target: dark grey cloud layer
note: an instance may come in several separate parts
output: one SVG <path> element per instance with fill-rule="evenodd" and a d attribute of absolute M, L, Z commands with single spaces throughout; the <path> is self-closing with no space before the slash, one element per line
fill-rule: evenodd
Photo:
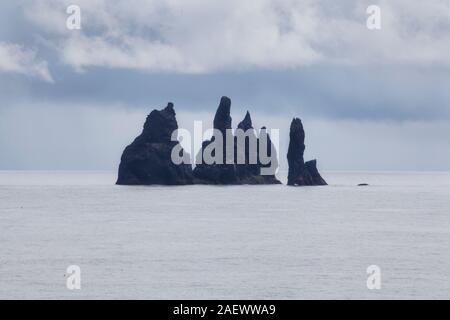
<path fill-rule="evenodd" d="M 259 116 L 264 124 L 286 127 L 293 116 L 299 116 L 311 123 L 311 157 L 322 157 L 326 169 L 382 169 L 439 170 L 450 169 L 450 140 L 446 124 L 450 122 L 450 41 L 450 3 L 434 0 L 427 2 L 379 1 L 383 14 L 383 28 L 378 34 L 365 29 L 365 9 L 372 1 L 284 1 L 264 0 L 253 3 L 234 0 L 189 4 L 185 1 L 143 0 L 109 2 L 104 0 L 78 1 L 83 11 L 83 30 L 74 32 L 65 29 L 66 7 L 71 1 L 38 0 L 34 1 L 3 1 L 0 5 L 0 135 L 0 169 L 113 169 L 122 148 L 140 129 L 141 119 L 152 109 L 174 101 L 183 123 L 214 111 L 221 95 L 232 97 L 235 122 L 247 108 Z M 366 147 L 369 140 L 379 150 Z M 335 155 L 345 149 L 345 154 Z"/>
<path fill-rule="evenodd" d="M 450 85 L 450 76 L 447 71 L 436 68 L 431 69 L 381 66 L 365 67 L 310 66 L 298 70 L 277 72 L 271 71 L 210 74 L 206 75 L 150 74 L 136 71 L 95 69 L 80 73 L 75 73 L 65 67 L 54 73 L 55 84 L 20 77 L 0 75 L 0 83 L 3 89 L 2 100 L 4 106 L 13 105 L 18 101 L 52 101 L 63 104 L 70 102 L 96 104 L 104 106 L 111 104 L 119 104 L 131 107 L 146 108 L 153 106 L 160 106 L 170 100 L 183 108 L 193 111 L 210 111 L 214 109 L 217 100 L 222 94 L 234 97 L 237 105 L 259 111 L 281 113 L 297 113 L 332 119 L 415 120 L 428 120 L 448 118 L 450 113 L 450 90 L 446 90 Z"/>

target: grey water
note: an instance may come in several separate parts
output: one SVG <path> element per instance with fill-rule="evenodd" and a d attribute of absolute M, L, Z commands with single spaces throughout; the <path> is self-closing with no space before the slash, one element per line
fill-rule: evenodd
<path fill-rule="evenodd" d="M 322 187 L 252 186 L 222 186 L 138 187 L 116 186 L 114 172 L 20 172 L 2 171 L 0 175 L 0 298 L 5 299 L 316 299 L 429 299 L 450 298 L 450 173 L 442 172 L 325 172 L 324 177 L 331 185 Z M 66 267 L 77 264 L 81 269 L 81 290 L 67 290 L 66 285 Z M 371 265 L 377 265 L 381 271 L 381 289 L 368 290 L 366 268 Z M 357 187 L 358 183 L 369 183 L 367 187 Z"/>

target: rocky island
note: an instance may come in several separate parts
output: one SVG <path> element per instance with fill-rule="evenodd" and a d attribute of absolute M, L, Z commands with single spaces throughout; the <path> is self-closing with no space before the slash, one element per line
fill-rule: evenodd
<path fill-rule="evenodd" d="M 274 175 L 278 167 L 277 151 L 264 127 L 261 128 L 259 137 L 255 135 L 250 113 L 248 111 L 243 120 L 238 124 L 237 129 L 248 134 L 243 138 L 237 134 L 230 134 L 232 126 L 231 109 L 231 100 L 227 97 L 222 97 L 213 121 L 215 132 L 210 140 L 203 141 L 201 149 L 196 157 L 196 165 L 194 169 L 190 163 L 175 164 L 171 159 L 172 151 L 176 146 L 182 155 L 190 156 L 181 147 L 178 141 L 172 141 L 172 133 L 179 128 L 173 103 L 169 103 L 166 108 L 159 110 L 153 110 L 147 118 L 142 132 L 124 151 L 121 157 L 117 185 L 183 185 L 196 184 L 233 185 L 282 184 Z M 326 185 L 325 181 L 318 172 L 315 160 L 304 162 L 303 155 L 305 148 L 304 142 L 305 134 L 300 119 L 296 118 L 292 121 L 290 129 L 290 140 L 288 156 L 289 170 L 288 185 L 299 186 Z M 206 163 L 203 159 L 204 151 L 214 144 L 219 135 L 223 140 L 223 151 L 218 162 Z M 228 158 L 226 145 L 234 145 L 233 154 Z M 244 152 L 239 153 L 237 149 L 239 138 L 245 147 Z M 249 147 L 254 141 L 258 142 L 256 150 Z M 271 162 L 264 162 L 261 154 L 265 154 Z M 262 137 L 266 138 L 266 144 L 260 144 Z M 256 154 L 252 154 L 250 150 L 255 150 Z M 238 155 L 242 156 L 238 162 Z"/>
<path fill-rule="evenodd" d="M 171 157 L 172 149 L 179 143 L 175 141 L 171 141 L 171 136 L 173 131 L 178 129 L 177 121 L 173 103 L 169 103 L 163 110 L 153 110 L 146 119 L 142 133 L 130 145 L 126 147 L 121 158 L 119 169 L 117 185 L 182 185 L 193 184 L 192 166 L 189 164 L 183 164 L 177 165 L 172 162 Z"/>

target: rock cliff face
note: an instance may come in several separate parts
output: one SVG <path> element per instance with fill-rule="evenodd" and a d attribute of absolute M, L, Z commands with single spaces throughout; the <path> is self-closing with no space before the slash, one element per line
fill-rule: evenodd
<path fill-rule="evenodd" d="M 215 141 L 216 137 L 213 136 L 211 140 L 203 142 L 202 149 L 197 156 L 197 164 L 194 171 L 195 182 L 201 184 L 216 184 L 220 185 L 239 184 L 281 184 L 275 177 L 275 170 L 278 166 L 277 162 L 275 168 L 272 175 L 261 175 L 261 170 L 262 166 L 259 160 L 258 153 L 258 149 L 254 150 L 256 154 L 256 163 L 250 163 L 250 137 L 246 137 L 244 141 L 245 148 L 244 157 L 245 159 L 243 164 L 237 161 L 238 154 L 237 149 L 237 136 L 228 136 L 226 130 L 232 128 L 232 119 L 230 115 L 231 105 L 231 100 L 227 97 L 222 97 L 213 122 L 214 128 L 220 131 L 223 137 L 223 159 L 222 164 L 208 164 L 204 161 L 200 161 L 200 152 L 203 153 L 208 146 Z M 253 129 L 251 117 L 248 111 L 245 117 L 237 127 L 245 132 L 250 129 Z M 228 157 L 235 160 L 230 163 L 226 163 L 226 146 L 229 139 L 233 139 L 234 149 L 234 157 Z M 276 150 L 269 139 L 268 145 L 269 155 Z M 259 144 L 255 134 L 251 137 L 255 139 L 257 145 Z"/>
<path fill-rule="evenodd" d="M 325 185 L 327 184 L 318 171 L 316 164 L 316 160 L 309 161 L 305 163 L 304 160 L 305 142 L 305 134 L 301 120 L 298 118 L 293 118 L 290 128 L 290 140 L 287 158 L 288 158 L 289 169 L 288 178 L 288 185 L 295 186 L 302 186 Z"/>
<path fill-rule="evenodd" d="M 159 111 L 154 109 L 147 118 L 142 133 L 124 150 L 119 168 L 117 184 L 122 185 L 184 185 L 193 183 L 192 165 L 188 164 L 183 164 L 177 165 L 172 162 L 171 157 L 172 149 L 179 144 L 177 141 L 171 141 L 171 136 L 174 130 L 178 129 L 173 103 L 169 103 L 165 109 Z M 185 152 L 182 148 L 180 154 Z"/>

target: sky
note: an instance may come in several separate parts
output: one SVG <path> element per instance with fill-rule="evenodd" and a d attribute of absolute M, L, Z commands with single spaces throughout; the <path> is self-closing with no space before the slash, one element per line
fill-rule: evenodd
<path fill-rule="evenodd" d="M 234 127 L 250 111 L 256 127 L 264 126 L 280 129 L 280 164 L 285 167 L 289 124 L 293 117 L 301 117 L 306 131 L 306 159 L 317 158 L 321 170 L 394 170 L 441 171 L 450 170 L 450 8 L 450 2 L 443 0 L 341 0 L 229 0 L 225 1 L 187 0 L 5 0 L 0 3 L 0 170 L 116 170 L 124 147 L 141 131 L 145 117 L 152 109 L 164 107 L 169 101 L 174 102 L 180 127 L 192 129 L 194 120 L 201 120 L 209 127 L 221 96 L 226 95 L 232 99 L 232 114 Z M 66 11 L 69 5 L 78 5 L 81 11 L 81 29 L 69 30 L 66 23 L 70 15 Z M 366 11 L 371 4 L 380 7 L 381 30 L 369 30 L 366 24 L 369 15 Z"/>

